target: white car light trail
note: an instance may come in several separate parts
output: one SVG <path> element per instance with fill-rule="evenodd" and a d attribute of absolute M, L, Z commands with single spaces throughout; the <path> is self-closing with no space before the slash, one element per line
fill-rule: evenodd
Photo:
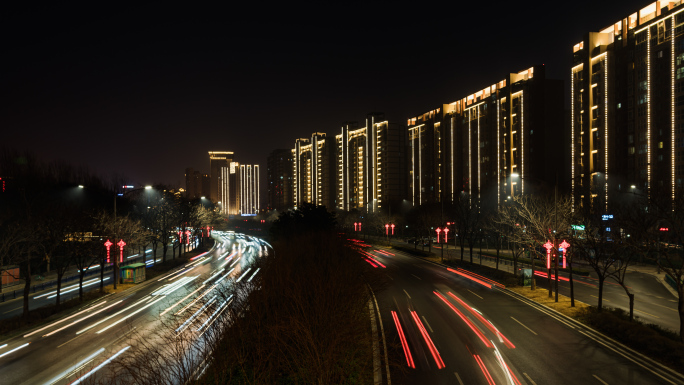
<path fill-rule="evenodd" d="M 216 300 L 216 295 L 215 295 L 206 303 L 192 315 L 178 328 L 176 330 L 177 333 L 180 333 L 187 325 L 207 308 L 212 302 Z"/>
<path fill-rule="evenodd" d="M 252 268 L 248 268 L 236 281 L 236 283 L 238 283 L 248 274 L 251 269 Z"/>
<path fill-rule="evenodd" d="M 64 322 L 70 319 L 78 316 L 84 313 L 92 310 L 100 306 L 104 305 L 107 301 L 103 301 L 103 302 L 84 310 L 79 312 L 60 320 L 55 322 L 40 329 L 34 331 L 30 333 L 24 335 L 24 338 L 28 337 L 32 335 L 40 332 L 60 323 Z"/>
<path fill-rule="evenodd" d="M 169 311 L 174 308 L 179 304 L 181 303 L 194 294 L 206 286 L 204 284 L 197 289 L 173 305 L 168 308 L 163 312 L 160 315 L 160 317 L 167 313 Z"/>
<path fill-rule="evenodd" d="M 123 317 L 119 320 L 113 323 L 97 332 L 97 334 L 101 334 L 103 332 L 120 323 L 134 315 L 138 313 L 155 304 L 164 298 L 165 297 L 161 297 L 156 300 L 144 306 L 130 314 L 127 315 Z"/>
<path fill-rule="evenodd" d="M 100 354 L 106 349 L 100 348 L 95 352 L 63 372 L 58 376 L 49 381 L 47 384 L 53 384 L 57 382 L 69 374 L 77 370 L 86 364 Z"/>
<path fill-rule="evenodd" d="M 93 316 L 114 306 L 122 302 L 123 302 L 123 299 L 112 304 L 111 305 L 101 309 L 87 316 L 62 327 L 47 334 L 43 335 L 43 337 L 47 337 L 65 329 L 70 327 L 87 319 Z"/>
<path fill-rule="evenodd" d="M 80 383 L 109 363 L 112 361 L 131 347 L 132 346 L 127 346 L 118 352 L 108 359 L 106 360 L 73 383 L 70 385 L 76 385 Z"/>
<path fill-rule="evenodd" d="M 0 358 L 1 358 L 12 353 L 21 349 L 29 345 L 29 343 L 26 343 L 18 347 L 6 352 L 2 354 L 0 354 Z"/>

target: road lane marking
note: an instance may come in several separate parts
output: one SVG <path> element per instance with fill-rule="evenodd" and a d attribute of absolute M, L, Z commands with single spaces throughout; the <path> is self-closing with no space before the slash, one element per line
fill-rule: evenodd
<path fill-rule="evenodd" d="M 432 334 L 433 333 L 434 333 L 433 329 L 431 327 L 425 317 L 426 316 L 421 316 L 423 320 L 424 320 L 426 325 Z"/>
<path fill-rule="evenodd" d="M 634 311 L 637 311 L 648 315 L 656 318 L 661 318 L 657 316 L 646 312 L 640 310 L 634 309 Z"/>
<path fill-rule="evenodd" d="M 602 298 L 602 301 L 611 302 L 605 298 Z M 590 296 L 598 299 L 599 298 L 598 296 L 590 295 Z"/>
<path fill-rule="evenodd" d="M 650 304 L 652 305 L 659 306 L 676 312 L 678 310 L 670 307 L 669 307 L 653 303 Z"/>
<path fill-rule="evenodd" d="M 481 299 L 482 299 L 484 298 L 479 295 L 475 293 L 468 289 L 467 289 L 469 292 Z"/>
<path fill-rule="evenodd" d="M 464 384 L 461 379 L 457 372 L 454 372 L 454 374 L 460 385 L 464 385 Z"/>
<path fill-rule="evenodd" d="M 3 312 L 3 314 L 5 314 L 18 310 L 23 308 L 23 306 L 10 310 Z"/>
<path fill-rule="evenodd" d="M 386 275 L 390 280 L 394 280 L 392 277 L 386 274 Z"/>
<path fill-rule="evenodd" d="M 413 274 L 411 274 L 411 275 L 420 280 L 423 280 L 421 278 Z"/>
<path fill-rule="evenodd" d="M 539 335 L 538 334 L 518 320 L 511 316 L 511 319 L 518 323 L 529 331 L 535 335 Z"/>
<path fill-rule="evenodd" d="M 600 382 L 605 385 L 609 385 L 609 384 L 596 375 L 593 375 L 594 379 L 595 378 Z"/>
<path fill-rule="evenodd" d="M 535 381 L 532 380 L 528 374 L 523 372 L 523 374 L 532 385 L 537 385 Z"/>
<path fill-rule="evenodd" d="M 82 335 L 78 335 L 78 336 L 73 338 L 66 342 L 56 347 L 59 348 L 73 341 L 78 338 L 79 338 L 85 334 L 80 334 Z"/>
<path fill-rule="evenodd" d="M 406 294 L 409 299 L 411 299 L 411 297 L 405 289 L 403 290 L 405 294 Z"/>

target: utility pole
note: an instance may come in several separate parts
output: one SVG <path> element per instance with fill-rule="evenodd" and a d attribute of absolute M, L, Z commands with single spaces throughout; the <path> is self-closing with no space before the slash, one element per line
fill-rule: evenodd
<path fill-rule="evenodd" d="M 558 174 L 556 171 L 556 178 L 554 200 L 554 208 L 555 216 L 554 223 L 555 221 L 554 228 L 554 251 L 556 255 L 554 267 L 555 267 L 555 302 L 558 302 L 558 289 L 559 285 L 558 268 L 558 263 L 559 255 L 557 237 L 557 231 L 558 227 L 557 222 L 557 206 L 558 184 Z"/>

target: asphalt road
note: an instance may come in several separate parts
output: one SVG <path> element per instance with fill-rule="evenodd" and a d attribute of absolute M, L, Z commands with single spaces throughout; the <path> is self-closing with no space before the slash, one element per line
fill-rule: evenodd
<path fill-rule="evenodd" d="M 75 310 L 46 325 L 27 331 L 22 335 L 0 342 L 0 382 L 4 384 L 57 384 L 72 383 L 92 370 L 107 364 L 107 360 L 118 354 L 125 354 L 131 337 L 151 335 L 165 319 L 189 320 L 191 326 L 200 320 L 191 316 L 194 306 L 185 306 L 206 292 L 211 295 L 213 285 L 225 284 L 238 285 L 235 281 L 249 274 L 240 284 L 244 284 L 257 273 L 248 266 L 256 259 L 267 253 L 266 246 L 256 245 L 254 238 L 238 238 L 222 239 L 220 233 L 216 232 L 213 237 L 219 240 L 216 247 L 168 275 L 139 284 L 127 291 L 105 297 L 85 308 Z M 206 287 L 200 290 L 192 283 L 206 281 Z M 166 309 L 174 309 L 163 316 L 159 316 Z M 203 319 L 210 320 L 207 313 Z M 171 292 L 164 295 L 164 289 Z"/>
<path fill-rule="evenodd" d="M 405 370 L 392 369 L 392 383 L 425 384 L 610 384 L 684 384 L 684 376 L 676 374 L 626 349 L 578 323 L 505 290 L 495 287 L 489 288 L 449 271 L 445 268 L 393 250 L 374 248 L 386 252 L 371 252 L 376 260 L 383 264 L 390 283 L 389 287 L 377 295 L 382 321 L 388 344 L 397 348 L 400 364 Z M 410 358 L 403 351 L 398 324 L 401 326 Z"/>

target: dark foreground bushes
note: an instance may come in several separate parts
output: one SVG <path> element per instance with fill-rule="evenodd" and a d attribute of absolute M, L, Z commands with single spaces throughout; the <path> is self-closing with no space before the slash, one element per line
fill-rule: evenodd
<path fill-rule="evenodd" d="M 650 324 L 646 325 L 637 321 L 629 322 L 629 314 L 621 309 L 607 308 L 600 312 L 595 307 L 591 307 L 586 309 L 580 320 L 606 335 L 672 368 L 676 369 L 680 372 L 684 372 L 684 346 L 678 341 L 679 337 L 676 333 L 663 329 L 657 325 Z"/>
<path fill-rule="evenodd" d="M 234 318 L 231 326 L 213 352 L 212 363 L 199 383 L 208 384 L 293 384 L 297 383 L 316 384 L 355 384 L 372 383 L 372 367 L 370 321 L 368 310 L 369 292 L 367 284 L 376 281 L 375 271 L 355 253 L 343 245 L 342 241 L 330 233 L 308 233 L 289 238 L 274 245 L 274 255 L 261 260 L 259 285 L 243 303 L 241 314 Z"/>

